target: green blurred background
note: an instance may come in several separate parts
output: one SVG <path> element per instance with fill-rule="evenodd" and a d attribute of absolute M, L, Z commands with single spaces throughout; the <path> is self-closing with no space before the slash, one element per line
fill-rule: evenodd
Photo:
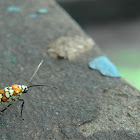
<path fill-rule="evenodd" d="M 100 0 L 57 0 L 64 9 L 78 22 L 87 33 L 88 34 L 93 38 L 103 51 L 112 61 L 117 67 L 119 69 L 120 73 L 125 80 L 130 83 L 138 89 L 140 90 L 140 53 L 139 55 L 140 49 L 140 1 L 136 0 L 112 0 L 106 0 L 108 1 Z"/>

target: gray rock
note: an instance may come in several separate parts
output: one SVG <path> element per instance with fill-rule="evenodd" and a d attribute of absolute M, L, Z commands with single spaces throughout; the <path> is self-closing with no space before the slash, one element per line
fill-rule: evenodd
<path fill-rule="evenodd" d="M 23 0 L 25 1 L 13 0 L 9 1 L 1 0 L 0 3 L 1 14 L 2 16 L 0 24 L 1 31 L 0 46 L 0 62 L 1 88 L 17 83 L 18 84 L 27 84 L 36 67 L 42 59 L 44 60 L 43 64 L 40 68 L 36 76 L 32 82 L 32 84 L 46 84 L 56 86 L 57 89 L 45 87 L 38 87 L 30 89 L 28 93 L 21 96 L 21 98 L 25 100 L 25 105 L 23 109 L 23 116 L 25 120 L 23 121 L 20 116 L 20 102 L 16 102 L 11 106 L 1 115 L 0 136 L 1 139 L 12 140 L 17 140 L 21 139 L 26 140 L 80 140 L 101 139 L 106 140 L 111 139 L 115 140 L 119 139 L 139 139 L 140 126 L 139 105 L 139 92 L 128 84 L 122 79 L 105 77 L 96 71 L 90 70 L 88 67 L 88 62 L 95 57 L 102 55 L 102 53 L 99 48 L 95 45 L 88 51 L 83 53 L 79 53 L 77 58 L 72 61 L 53 59 L 47 54 L 46 47 L 52 42 L 61 37 L 70 37 L 79 36 L 84 38 L 88 38 L 87 36 L 77 23 L 56 3 L 52 0 L 44 0 L 36 1 Z M 49 9 L 47 14 L 38 15 L 36 18 L 29 18 L 29 14 L 41 7 Z M 6 10 L 11 4 L 17 6 L 21 9 L 21 12 L 7 12 Z M 5 103 L 0 106 L 1 109 L 7 104 Z"/>

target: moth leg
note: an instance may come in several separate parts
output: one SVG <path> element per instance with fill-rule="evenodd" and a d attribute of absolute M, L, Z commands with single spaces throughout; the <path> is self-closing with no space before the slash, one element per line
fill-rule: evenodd
<path fill-rule="evenodd" d="M 5 108 L 0 111 L 1 112 L 3 113 L 6 109 L 10 107 L 13 103 L 9 103 Z"/>
<path fill-rule="evenodd" d="M 20 114 L 22 119 L 23 120 L 25 119 L 22 117 L 22 113 L 24 104 L 24 99 L 18 99 L 18 101 L 22 101 Z"/>

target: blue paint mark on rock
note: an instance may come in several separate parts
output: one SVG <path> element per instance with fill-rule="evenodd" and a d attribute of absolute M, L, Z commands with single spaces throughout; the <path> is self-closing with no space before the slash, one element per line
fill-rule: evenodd
<path fill-rule="evenodd" d="M 33 13 L 28 15 L 30 16 L 28 17 L 32 18 L 36 18 L 37 16 L 37 14 Z"/>
<path fill-rule="evenodd" d="M 95 89 L 99 88 L 97 86 L 93 86 L 94 90 Z"/>
<path fill-rule="evenodd" d="M 12 27 L 14 25 L 12 24 L 8 24 L 9 27 Z"/>
<path fill-rule="evenodd" d="M 121 76 L 118 71 L 114 64 L 105 56 L 102 56 L 98 57 L 89 62 L 88 64 L 91 69 L 98 70 L 101 74 L 105 76 L 116 77 L 121 77 Z"/>
<path fill-rule="evenodd" d="M 7 11 L 12 12 L 20 12 L 20 8 L 15 6 L 9 6 L 7 9 Z"/>
<path fill-rule="evenodd" d="M 3 53 L 4 59 L 5 59 L 9 61 L 11 63 L 16 63 L 16 58 L 10 51 L 6 51 Z"/>
<path fill-rule="evenodd" d="M 42 102 L 42 104 L 45 104 L 45 102 Z"/>
<path fill-rule="evenodd" d="M 41 14 L 45 14 L 49 11 L 45 8 L 41 8 L 37 10 L 37 13 Z"/>

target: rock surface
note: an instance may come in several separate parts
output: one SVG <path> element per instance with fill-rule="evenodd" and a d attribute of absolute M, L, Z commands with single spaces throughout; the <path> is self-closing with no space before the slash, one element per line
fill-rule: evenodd
<path fill-rule="evenodd" d="M 21 139 L 26 140 L 88 140 L 92 139 L 107 140 L 111 139 L 115 140 L 126 139 L 139 139 L 140 135 L 140 124 L 139 101 L 140 95 L 138 91 L 126 83 L 123 79 L 117 78 L 111 78 L 102 76 L 99 72 L 88 69 L 88 62 L 98 56 L 102 55 L 102 53 L 96 45 L 90 50 L 80 55 L 72 61 L 51 58 L 47 52 L 48 47 L 50 43 L 61 37 L 68 37 L 79 36 L 86 39 L 88 37 L 75 21 L 56 3 L 52 0 L 36 0 L 32 1 L 26 0 L 22 1 L 16 0 L 8 0 L 10 1 L 1 0 L 0 3 L 1 14 L 0 25 L 1 32 L 0 33 L 0 58 L 1 88 L 17 83 L 18 84 L 27 84 L 30 78 L 40 61 L 43 59 L 44 61 L 35 78 L 33 79 L 32 84 L 42 84 L 40 83 L 56 86 L 56 89 L 45 87 L 33 87 L 28 93 L 21 96 L 25 101 L 23 112 L 24 122 L 20 117 L 20 102 L 16 102 L 6 110 L 4 114 L 1 114 L 0 138 L 3 140 L 17 140 Z M 12 5 L 20 8 L 20 12 L 8 12 L 6 8 Z M 41 8 L 47 8 L 48 12 L 45 14 L 37 14 L 37 9 Z M 38 15 L 34 18 L 30 18 L 29 15 L 34 13 Z M 2 103 L 1 108 L 2 108 L 6 105 Z"/>

